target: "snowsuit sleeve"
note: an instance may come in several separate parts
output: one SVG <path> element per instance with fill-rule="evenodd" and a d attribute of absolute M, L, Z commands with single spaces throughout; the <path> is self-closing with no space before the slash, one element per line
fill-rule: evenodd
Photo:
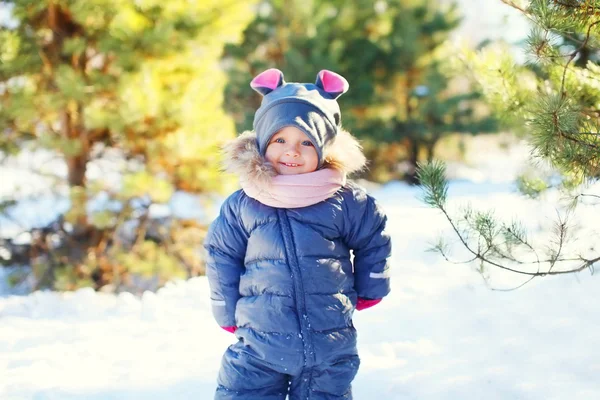
<path fill-rule="evenodd" d="M 387 218 L 383 211 L 374 198 L 366 194 L 364 190 L 355 187 L 352 192 L 352 197 L 345 208 L 344 224 L 345 228 L 345 241 L 354 252 L 354 267 L 355 289 L 359 298 L 372 299 L 381 299 L 390 292 L 389 266 L 387 260 L 391 254 L 391 240 L 385 229 Z"/>
<path fill-rule="evenodd" d="M 240 277 L 244 269 L 244 259 L 246 251 L 248 237 L 239 217 L 239 192 L 236 192 L 226 199 L 220 210 L 220 214 L 211 225 L 204 243 L 204 247 L 207 251 L 206 266 L 206 274 L 209 282 L 213 315 L 218 324 L 223 327 L 230 327 L 235 326 L 235 306 L 240 297 L 239 288 Z"/>

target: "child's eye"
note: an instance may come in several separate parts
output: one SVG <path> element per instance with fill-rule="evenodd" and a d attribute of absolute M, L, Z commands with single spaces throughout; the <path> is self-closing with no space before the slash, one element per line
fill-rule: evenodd
<path fill-rule="evenodd" d="M 282 138 L 278 138 L 274 140 L 274 142 L 279 143 L 285 143 L 285 140 Z"/>
<path fill-rule="evenodd" d="M 304 142 L 303 140 L 302 145 L 307 146 L 313 146 L 312 142 L 308 140 L 305 141 Z"/>

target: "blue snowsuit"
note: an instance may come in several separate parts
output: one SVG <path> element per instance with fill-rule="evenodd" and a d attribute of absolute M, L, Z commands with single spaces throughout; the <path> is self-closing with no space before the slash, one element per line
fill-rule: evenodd
<path fill-rule="evenodd" d="M 360 362 L 357 354 L 355 329 L 351 320 L 358 298 L 380 299 L 390 292 L 387 260 L 391 251 L 390 238 L 385 232 L 386 217 L 375 201 L 362 188 L 349 183 L 329 199 L 305 208 L 286 209 L 269 207 L 249 197 L 241 189 L 228 197 L 222 206 L 219 217 L 212 224 L 205 242 L 207 253 L 207 274 L 211 289 L 212 310 L 219 326 L 236 326 L 238 342 L 230 346 L 223 357 L 215 399 L 270 400 L 295 399 L 352 399 L 350 384 L 357 372 Z"/>

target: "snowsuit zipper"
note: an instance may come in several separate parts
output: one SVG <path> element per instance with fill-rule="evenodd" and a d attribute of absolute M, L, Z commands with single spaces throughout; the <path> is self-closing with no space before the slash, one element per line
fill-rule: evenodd
<path fill-rule="evenodd" d="M 291 272 L 298 315 L 297 315 L 301 332 L 301 339 L 303 343 L 304 359 L 304 363 L 305 367 L 311 367 L 315 365 L 315 360 L 314 347 L 312 342 L 312 338 L 310 334 L 310 323 L 307 312 L 302 279 L 302 275 L 296 251 L 294 247 L 295 240 L 293 234 L 286 210 L 282 209 L 277 210 L 281 224 L 286 255 Z"/>

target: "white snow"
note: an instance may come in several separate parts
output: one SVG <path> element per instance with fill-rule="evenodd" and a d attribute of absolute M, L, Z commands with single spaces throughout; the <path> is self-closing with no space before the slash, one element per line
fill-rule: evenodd
<path fill-rule="evenodd" d="M 586 271 L 579 274 L 536 279 L 518 290 L 506 292 L 490 289 L 515 287 L 525 279 L 491 270 L 488 284 L 471 265 L 449 264 L 438 255 L 424 251 L 441 234 L 452 239 L 448 224 L 437 211 L 427 208 L 417 199 L 421 190 L 397 182 L 386 185 L 374 192 L 389 216 L 389 231 L 393 238 L 392 293 L 378 306 L 355 314 L 362 364 L 354 385 L 355 400 L 436 399 L 496 399 L 600 399 L 600 308 L 597 301 L 599 278 Z M 27 296 L 0 296 L 0 400 L 92 399 L 131 400 L 212 399 L 221 354 L 236 338 L 218 327 L 210 314 L 208 285 L 205 277 L 171 283 L 156 293 L 147 292 L 140 298 L 129 294 L 111 295 L 86 289 L 68 293 L 37 292 Z M 511 174 L 501 175 L 502 166 L 516 163 L 513 154 L 477 171 L 476 180 L 454 180 L 449 191 L 453 210 L 467 201 L 482 209 L 494 208 L 503 219 L 515 216 L 526 222 L 539 240 L 544 238 L 556 214 L 552 197 L 543 205 L 516 195 Z M 588 226 L 600 226 L 596 207 L 582 207 L 576 216 Z M 589 230 L 578 236 L 577 247 L 586 242 L 598 243 Z M 455 244 L 454 258 L 466 259 L 465 250 Z"/>

